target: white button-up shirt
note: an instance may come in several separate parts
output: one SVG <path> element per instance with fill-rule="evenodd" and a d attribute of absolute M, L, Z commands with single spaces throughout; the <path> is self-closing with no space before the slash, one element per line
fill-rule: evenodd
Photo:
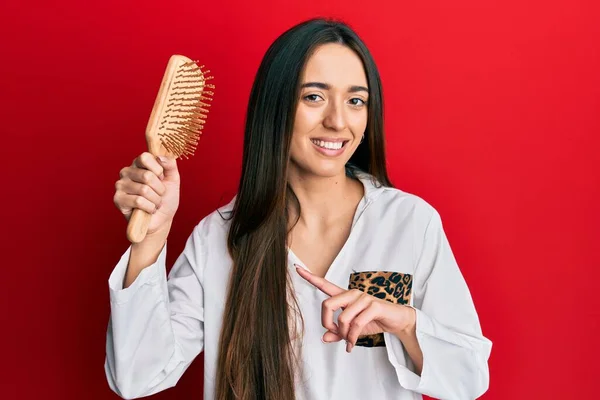
<path fill-rule="evenodd" d="M 292 252 L 288 250 L 288 266 L 305 327 L 302 343 L 302 373 L 296 384 L 297 400 L 366 399 L 422 399 L 421 394 L 443 399 L 475 399 L 486 391 L 489 383 L 488 360 L 492 343 L 483 336 L 472 298 L 446 238 L 439 215 L 433 207 L 417 196 L 396 189 L 376 186 L 367 174 L 359 174 L 366 191 L 356 211 L 349 237 L 327 272 L 325 279 L 343 288 L 358 288 L 391 301 L 416 308 L 416 335 L 423 354 L 423 368 L 420 376 L 414 372 L 414 366 L 397 337 L 388 333 L 362 338 L 349 354 L 345 350 L 345 342 L 323 343 L 321 338 L 325 331 L 321 324 L 321 303 L 328 297 L 301 278 L 295 270 L 294 263 L 307 268 Z M 131 247 L 125 251 L 109 278 L 111 314 L 107 332 L 105 372 L 110 388 L 123 398 L 135 398 L 149 395 L 174 386 L 196 356 L 204 350 L 204 399 L 213 399 L 218 348 L 228 281 L 232 263 L 226 244 L 229 222 L 220 215 L 229 216 L 235 200 L 207 216 L 193 230 L 167 277 L 166 270 L 166 244 L 155 263 L 145 268 L 127 289 L 122 286 L 128 263 Z"/>

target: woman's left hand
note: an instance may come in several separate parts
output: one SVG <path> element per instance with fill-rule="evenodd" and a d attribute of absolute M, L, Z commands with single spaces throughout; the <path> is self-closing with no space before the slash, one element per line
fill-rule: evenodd
<path fill-rule="evenodd" d="M 395 304 L 378 298 L 356 289 L 347 290 L 343 289 L 321 277 L 314 275 L 296 264 L 296 269 L 300 276 L 327 295 L 332 296 L 322 302 L 322 324 L 327 330 L 323 336 L 323 342 L 335 342 L 346 340 L 346 351 L 350 353 L 360 335 L 370 335 L 385 332 L 391 333 L 401 338 L 404 335 L 408 335 L 414 330 L 416 317 L 415 312 L 412 308 L 399 304 Z M 341 308 L 344 310 L 338 316 L 338 327 L 334 321 L 334 312 Z"/>

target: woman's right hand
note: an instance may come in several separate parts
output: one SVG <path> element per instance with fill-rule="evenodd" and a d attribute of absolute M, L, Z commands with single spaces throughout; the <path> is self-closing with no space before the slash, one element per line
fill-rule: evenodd
<path fill-rule="evenodd" d="M 152 215 L 148 229 L 147 235 L 151 235 L 157 232 L 166 230 L 167 234 L 179 205 L 180 187 L 180 177 L 178 171 L 176 159 L 168 156 L 165 162 L 161 162 L 158 158 L 148 152 L 144 152 L 134 160 L 131 166 L 125 167 L 120 171 L 120 178 L 115 184 L 114 203 L 128 221 L 131 216 L 134 208 L 139 208 Z"/>

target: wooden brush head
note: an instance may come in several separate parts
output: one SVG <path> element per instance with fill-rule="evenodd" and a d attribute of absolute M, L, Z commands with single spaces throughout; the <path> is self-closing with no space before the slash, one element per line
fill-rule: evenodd
<path fill-rule="evenodd" d="M 146 138 L 149 152 L 155 155 L 165 155 L 177 158 L 187 157 L 194 153 L 206 120 L 213 94 L 214 85 L 205 83 L 214 77 L 206 75 L 211 71 L 202 71 L 203 66 L 198 66 L 197 62 L 181 55 L 172 55 L 169 61 L 146 128 Z"/>
<path fill-rule="evenodd" d="M 211 77 L 205 75 L 211 71 L 202 72 L 203 66 L 198 66 L 196 62 L 186 57 L 179 55 L 172 55 L 169 61 L 147 125 L 145 135 L 149 152 L 156 156 L 164 155 L 176 158 L 188 157 L 194 153 L 206 119 L 212 99 L 214 86 L 206 83 Z M 127 237 L 133 243 L 139 243 L 146 237 L 152 215 L 136 207 L 133 211 L 127 227 Z"/>

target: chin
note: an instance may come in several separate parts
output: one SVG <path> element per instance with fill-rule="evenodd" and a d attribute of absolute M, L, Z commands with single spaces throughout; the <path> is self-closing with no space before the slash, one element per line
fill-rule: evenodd
<path fill-rule="evenodd" d="M 329 178 L 338 176 L 345 175 L 345 164 L 336 162 L 337 163 L 326 162 L 328 163 L 321 163 L 318 165 L 312 165 L 308 167 L 306 172 L 312 175 L 325 178 Z"/>
<path fill-rule="evenodd" d="M 345 168 L 347 160 L 346 157 L 341 157 L 333 159 L 325 159 L 321 157 L 307 157 L 303 159 L 292 157 L 290 167 L 298 174 L 305 177 L 311 177 L 330 178 L 345 175 Z"/>

